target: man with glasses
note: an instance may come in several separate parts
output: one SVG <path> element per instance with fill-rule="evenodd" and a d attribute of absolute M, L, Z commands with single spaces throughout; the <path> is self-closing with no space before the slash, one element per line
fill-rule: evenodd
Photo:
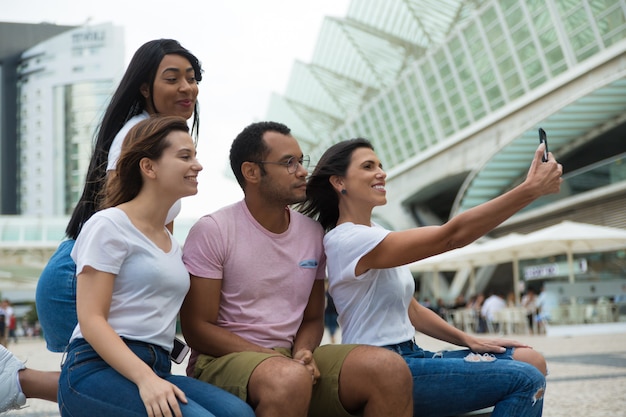
<path fill-rule="evenodd" d="M 186 340 L 193 349 L 188 369 L 188 374 L 226 389 L 251 404 L 257 416 L 315 416 L 324 417 L 357 415 L 376 416 L 412 416 L 412 381 L 406 365 L 399 355 L 381 348 L 357 345 L 327 345 L 318 347 L 323 335 L 325 260 L 322 229 L 318 223 L 288 207 L 305 200 L 309 158 L 303 155 L 299 145 L 286 126 L 273 122 L 259 122 L 246 127 L 233 142 L 230 153 L 231 168 L 244 192 L 244 200 L 201 218 L 190 231 L 185 243 L 183 259 L 191 275 L 191 286 L 181 312 L 181 324 Z"/>

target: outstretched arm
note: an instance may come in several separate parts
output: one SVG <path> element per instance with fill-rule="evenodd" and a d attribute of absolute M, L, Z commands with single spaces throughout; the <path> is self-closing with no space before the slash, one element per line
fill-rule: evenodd
<path fill-rule="evenodd" d="M 441 226 L 431 226 L 415 228 L 404 231 L 392 232 L 375 248 L 360 260 L 355 272 L 358 275 L 370 269 L 381 269 L 403 265 L 469 244 L 490 231 L 523 208 L 541 196 L 558 192 L 562 181 L 562 167 L 550 153 L 548 162 L 541 162 L 544 146 L 540 144 L 536 151 L 525 181 L 511 190 L 493 199 L 460 214 Z"/>

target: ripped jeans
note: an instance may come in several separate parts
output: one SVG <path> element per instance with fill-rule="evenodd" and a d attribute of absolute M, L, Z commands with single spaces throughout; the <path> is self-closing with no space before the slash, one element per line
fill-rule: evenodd
<path fill-rule="evenodd" d="M 473 354 L 467 349 L 437 352 L 425 351 L 411 341 L 401 343 L 384 347 L 400 354 L 406 361 L 413 375 L 414 417 L 446 417 L 494 406 L 492 417 L 538 417 L 542 415 L 543 405 L 543 390 L 545 390 L 545 377 L 535 366 L 512 359 L 513 349 L 509 348 L 505 353 L 483 356 Z"/>

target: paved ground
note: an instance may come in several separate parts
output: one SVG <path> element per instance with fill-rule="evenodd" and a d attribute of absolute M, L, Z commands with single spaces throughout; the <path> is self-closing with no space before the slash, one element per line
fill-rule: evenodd
<path fill-rule="evenodd" d="M 626 416 L 626 330 L 620 328 L 610 334 L 585 335 L 572 332 L 562 335 L 540 336 L 514 336 L 518 340 L 525 342 L 544 354 L 548 361 L 550 372 L 544 406 L 544 417 L 572 417 L 576 416 L 595 417 L 613 417 Z M 41 340 L 23 340 L 9 347 L 20 358 L 27 361 L 28 366 L 35 369 L 57 370 L 62 356 L 48 352 Z M 29 399 L 27 408 L 8 413 L 9 416 L 34 417 L 59 417 L 56 404 L 40 400 Z M 442 343 L 418 334 L 418 343 L 432 351 L 447 347 Z M 175 366 L 174 372 L 183 374 L 184 364 Z"/>

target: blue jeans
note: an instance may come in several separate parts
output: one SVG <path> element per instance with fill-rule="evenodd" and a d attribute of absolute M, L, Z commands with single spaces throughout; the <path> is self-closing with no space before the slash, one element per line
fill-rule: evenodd
<path fill-rule="evenodd" d="M 42 272 L 38 281 L 36 292 L 36 305 L 39 319 L 48 350 L 55 352 L 64 352 L 77 322 L 76 303 L 76 266 L 70 255 L 76 241 L 71 239 L 62 242 L 49 260 Z"/>
<path fill-rule="evenodd" d="M 63 417 L 104 417 L 119 416 L 123 417 L 148 416 L 136 385 L 107 364 L 84 339 L 77 339 L 69 345 L 66 359 L 63 365 L 59 381 L 58 400 L 60 412 Z M 168 353 L 162 348 L 142 342 L 125 340 L 126 344 L 135 354 L 152 368 L 157 375 L 180 388 L 186 394 L 188 404 L 178 402 L 184 417 L 255 417 L 251 407 L 237 397 L 215 386 L 189 377 L 170 374 L 171 365 Z"/>
<path fill-rule="evenodd" d="M 384 347 L 399 353 L 406 361 L 413 376 L 414 416 L 441 417 L 459 414 L 494 406 L 492 417 L 514 416 L 519 417 L 538 417 L 542 415 L 545 378 L 543 374 L 532 365 L 519 361 L 513 360 L 511 347 L 505 353 L 493 355 L 496 360 L 471 362 L 464 359 L 471 352 L 467 349 L 437 352 L 424 351 L 412 341 L 398 344 Z"/>

